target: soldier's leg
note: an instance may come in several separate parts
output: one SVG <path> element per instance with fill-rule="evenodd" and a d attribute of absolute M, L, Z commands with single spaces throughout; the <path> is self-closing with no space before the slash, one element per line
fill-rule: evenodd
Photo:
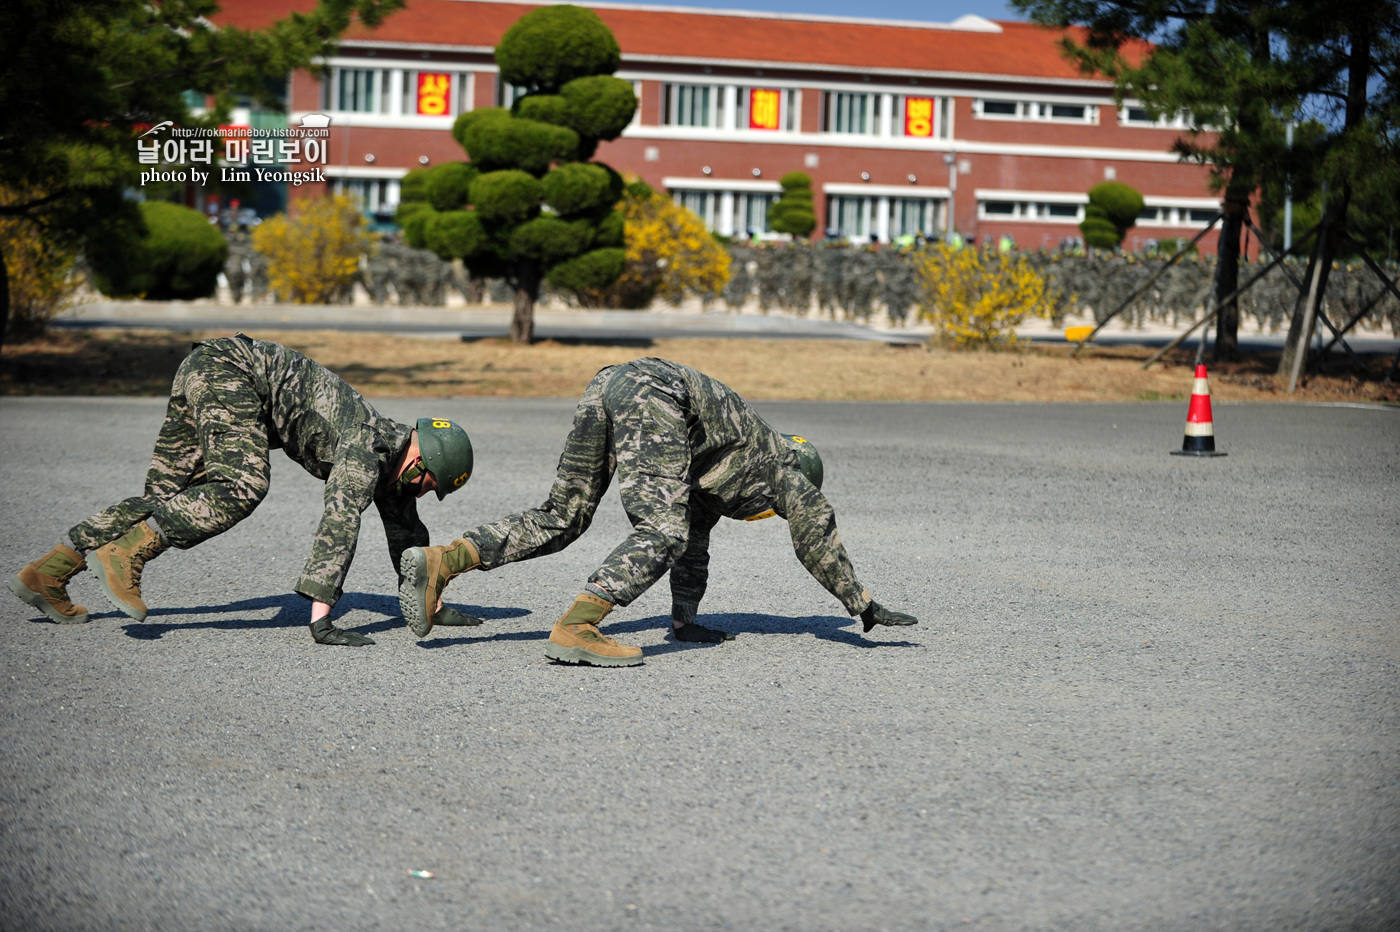
<path fill-rule="evenodd" d="M 685 411 L 674 395 L 618 380 L 609 386 L 604 401 L 612 417 L 619 492 L 633 531 L 589 578 L 590 585 L 601 587 L 616 604 L 629 605 L 667 572 L 684 551 L 689 534 L 688 476 L 690 453 Z"/>
<path fill-rule="evenodd" d="M 30 563 L 8 581 L 8 586 L 18 597 L 60 623 L 81 623 L 88 620 L 86 609 L 71 602 L 66 586 L 73 577 L 88 566 L 83 554 L 116 540 L 147 519 L 160 501 L 174 494 L 193 480 L 199 470 L 200 451 L 183 388 L 189 359 L 177 370 L 165 419 L 156 443 L 143 495 L 127 498 L 68 530 L 68 538 L 73 547 L 61 543 L 44 556 Z"/>
<path fill-rule="evenodd" d="M 434 627 L 436 608 L 443 591 L 453 577 L 474 569 L 489 569 L 560 551 L 579 537 L 588 527 L 615 470 L 610 448 L 610 428 L 602 403 L 602 386 L 613 369 L 605 369 L 590 382 L 576 408 L 574 423 L 562 453 L 548 498 L 540 507 L 509 516 L 466 532 L 463 537 L 445 546 L 407 548 L 400 560 L 400 606 L 406 622 L 416 635 L 423 638 Z"/>
<path fill-rule="evenodd" d="M 68 536 L 75 549 L 82 551 L 93 550 L 116 539 L 137 523 L 148 519 L 159 503 L 172 497 L 202 477 L 203 457 L 198 435 L 185 391 L 185 378 L 190 360 L 186 359 L 176 376 L 165 419 L 156 442 L 142 495 L 125 499 L 69 529 Z"/>
<path fill-rule="evenodd" d="M 616 604 L 627 605 L 666 573 L 684 551 L 689 525 L 687 476 L 690 456 L 688 434 L 681 403 L 669 392 L 657 391 L 626 367 L 604 387 L 604 406 L 610 417 L 621 498 L 634 530 L 589 579 L 586 587 L 552 629 L 546 647 L 546 656 L 556 661 L 604 666 L 631 666 L 642 662 L 641 648 L 619 644 L 601 633 L 598 626 Z"/>
<path fill-rule="evenodd" d="M 199 481 L 162 500 L 151 513 L 170 545 L 183 550 L 224 532 L 252 513 L 267 494 L 270 474 L 269 446 L 262 414 L 263 402 L 246 374 L 235 367 L 213 358 L 190 371 L 185 390 L 202 456 L 203 473 Z"/>
<path fill-rule="evenodd" d="M 99 581 L 115 608 L 140 621 L 148 612 L 139 588 L 144 565 L 171 546 L 185 549 L 225 531 L 252 512 L 266 494 L 270 470 L 267 439 L 261 420 L 262 403 L 245 373 L 209 355 L 192 358 L 185 377 L 185 396 L 202 456 L 203 474 L 154 506 L 148 522 L 142 520 L 121 537 L 98 549 L 93 555 Z"/>
<path fill-rule="evenodd" d="M 546 500 L 539 508 L 528 510 L 473 529 L 462 536 L 478 550 L 481 568 L 489 570 L 505 564 L 558 552 L 573 542 L 588 528 L 616 467 L 612 451 L 611 427 L 602 400 L 602 390 L 614 370 L 610 368 L 599 373 L 587 387 L 576 408 L 574 422 L 558 464 L 556 477 Z"/>

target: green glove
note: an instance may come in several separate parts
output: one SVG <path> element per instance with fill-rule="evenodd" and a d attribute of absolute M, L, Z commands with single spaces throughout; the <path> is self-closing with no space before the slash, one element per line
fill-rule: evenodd
<path fill-rule="evenodd" d="M 720 630 L 707 628 L 693 621 L 678 628 L 673 628 L 673 635 L 677 641 L 696 643 L 722 643 L 727 640 L 733 640 L 735 635 Z"/>
<path fill-rule="evenodd" d="M 310 623 L 309 627 L 314 640 L 319 644 L 351 646 L 363 646 L 376 644 L 374 640 L 366 636 L 334 627 L 331 623 L 328 615 Z"/>
<path fill-rule="evenodd" d="M 875 625 L 893 626 L 907 626 L 917 624 L 917 618 L 907 614 L 890 611 L 872 600 L 860 616 L 864 626 L 864 632 L 868 634 Z"/>
<path fill-rule="evenodd" d="M 460 612 L 450 606 L 444 604 L 434 615 L 434 626 L 478 626 L 484 624 L 484 619 Z"/>

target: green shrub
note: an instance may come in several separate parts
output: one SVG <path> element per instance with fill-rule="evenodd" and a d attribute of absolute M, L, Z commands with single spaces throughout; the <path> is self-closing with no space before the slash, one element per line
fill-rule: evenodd
<path fill-rule="evenodd" d="M 517 170 L 500 170 L 483 174 L 474 181 L 471 188 L 471 200 L 483 221 L 492 224 L 513 225 L 532 218 L 539 212 L 544 193 L 544 186 L 529 172 Z"/>
<path fill-rule="evenodd" d="M 425 234 L 427 225 L 438 214 L 428 205 L 422 202 L 414 204 L 401 203 L 396 214 L 396 219 L 402 229 L 404 242 L 411 247 L 417 249 L 426 248 Z"/>
<path fill-rule="evenodd" d="M 567 124 L 577 132 L 580 138 L 580 158 L 591 158 L 599 140 L 612 140 L 618 138 L 630 123 L 637 107 L 637 100 L 632 83 L 609 75 L 596 75 L 576 79 L 563 86 L 560 93 L 567 106 Z"/>
<path fill-rule="evenodd" d="M 400 182 L 400 202 L 421 202 L 427 200 L 426 187 L 426 181 L 431 169 L 419 168 L 408 171 Z"/>
<path fill-rule="evenodd" d="M 621 247 L 625 245 L 625 215 L 620 210 L 612 210 L 599 222 L 593 240 L 594 247 Z"/>
<path fill-rule="evenodd" d="M 489 237 L 475 213 L 463 210 L 453 210 L 442 212 L 434 212 L 428 217 L 422 232 L 423 245 L 445 259 L 470 256 L 478 254 L 489 246 Z"/>
<path fill-rule="evenodd" d="M 533 94 L 518 99 L 511 110 L 516 117 L 559 126 L 570 127 L 570 118 L 568 112 L 569 104 L 562 96 L 546 94 Z"/>
<path fill-rule="evenodd" d="M 137 242 L 123 244 L 121 248 L 93 252 L 89 257 L 93 267 L 94 283 L 103 294 L 115 297 L 139 296 L 151 300 L 189 300 L 213 295 L 228 252 L 227 244 L 221 232 L 198 211 L 167 202 L 144 202 L 139 206 L 146 232 Z"/>
<path fill-rule="evenodd" d="M 770 212 L 770 224 L 776 232 L 787 233 L 797 237 L 809 236 L 816 226 L 811 177 L 802 172 L 792 172 L 783 176 L 779 182 L 783 192 L 778 202 L 773 205 Z"/>
<path fill-rule="evenodd" d="M 612 180 L 604 167 L 587 163 L 572 163 L 559 166 L 544 177 L 543 182 L 545 200 L 561 217 L 595 212 L 604 207 L 610 207 L 617 200 L 612 188 Z"/>
<path fill-rule="evenodd" d="M 569 5 L 557 5 L 538 9 L 525 15 L 508 29 L 494 52 L 502 79 L 514 85 L 536 91 L 553 92 L 575 78 L 614 73 L 620 64 L 620 48 L 614 36 L 598 16 L 590 10 Z"/>
<path fill-rule="evenodd" d="M 1085 220 L 1079 225 L 1087 245 L 1102 248 L 1118 248 L 1130 227 L 1134 226 L 1143 209 L 1144 202 L 1141 194 L 1133 188 L 1120 182 L 1109 181 L 1090 188 Z"/>
<path fill-rule="evenodd" d="M 508 253 L 509 258 L 533 260 L 547 266 L 578 255 L 588 248 L 592 240 L 593 230 L 592 224 L 587 221 L 568 222 L 555 217 L 541 216 L 521 224 L 511 232 Z"/>
<path fill-rule="evenodd" d="M 547 275 L 548 281 L 554 286 L 567 291 L 582 292 L 601 290 L 616 281 L 626 265 L 626 250 L 622 248 L 603 248 L 590 251 L 554 266 Z"/>
<path fill-rule="evenodd" d="M 578 155 L 579 141 L 577 133 L 569 128 L 512 116 L 510 111 L 499 108 L 484 108 L 461 115 L 454 125 L 453 136 L 464 146 L 473 164 L 483 173 L 504 169 L 520 169 L 537 176 L 544 174 L 553 162 L 573 161 Z"/>
<path fill-rule="evenodd" d="M 1118 247 L 1122 239 L 1116 227 L 1097 205 L 1091 204 L 1086 207 L 1086 216 L 1079 226 L 1087 246 L 1097 248 L 1114 249 Z"/>
<path fill-rule="evenodd" d="M 424 187 L 428 203 L 437 211 L 449 211 L 461 209 L 467 204 L 470 185 L 478 173 L 476 169 L 466 163 L 458 162 L 449 162 L 436 166 L 430 170 Z"/>

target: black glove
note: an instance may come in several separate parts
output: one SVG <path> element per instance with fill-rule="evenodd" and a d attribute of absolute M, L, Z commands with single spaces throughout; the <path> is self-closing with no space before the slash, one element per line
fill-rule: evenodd
<path fill-rule="evenodd" d="M 860 616 L 864 626 L 864 632 L 868 634 L 875 625 L 895 626 L 907 626 L 917 624 L 917 618 L 907 614 L 890 611 L 872 600 Z"/>
<path fill-rule="evenodd" d="M 363 646 L 376 644 L 374 640 L 366 636 L 334 627 L 328 615 L 310 623 L 310 630 L 314 640 L 319 644 L 353 646 Z"/>
<path fill-rule="evenodd" d="M 676 640 L 684 642 L 705 643 L 721 643 L 727 640 L 733 640 L 736 635 L 715 629 L 709 629 L 693 621 L 673 630 L 673 634 Z"/>
<path fill-rule="evenodd" d="M 482 618 L 460 612 L 450 606 L 444 604 L 434 615 L 434 626 L 479 626 L 485 622 Z"/>

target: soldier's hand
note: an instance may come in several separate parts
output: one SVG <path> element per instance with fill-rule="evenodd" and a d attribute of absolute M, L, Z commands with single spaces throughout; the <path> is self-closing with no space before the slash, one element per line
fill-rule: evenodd
<path fill-rule="evenodd" d="M 450 606 L 440 604 L 434 615 L 434 626 L 478 626 L 484 624 L 484 619 L 460 612 Z"/>
<path fill-rule="evenodd" d="M 314 640 L 320 644 L 350 646 L 363 646 L 376 644 L 373 639 L 355 632 L 347 631 L 333 626 L 328 616 L 312 621 L 309 627 Z"/>
<path fill-rule="evenodd" d="M 875 625 L 894 626 L 907 626 L 917 624 L 917 620 L 914 616 L 889 610 L 872 600 L 860 616 L 864 626 L 864 632 L 869 633 Z"/>

